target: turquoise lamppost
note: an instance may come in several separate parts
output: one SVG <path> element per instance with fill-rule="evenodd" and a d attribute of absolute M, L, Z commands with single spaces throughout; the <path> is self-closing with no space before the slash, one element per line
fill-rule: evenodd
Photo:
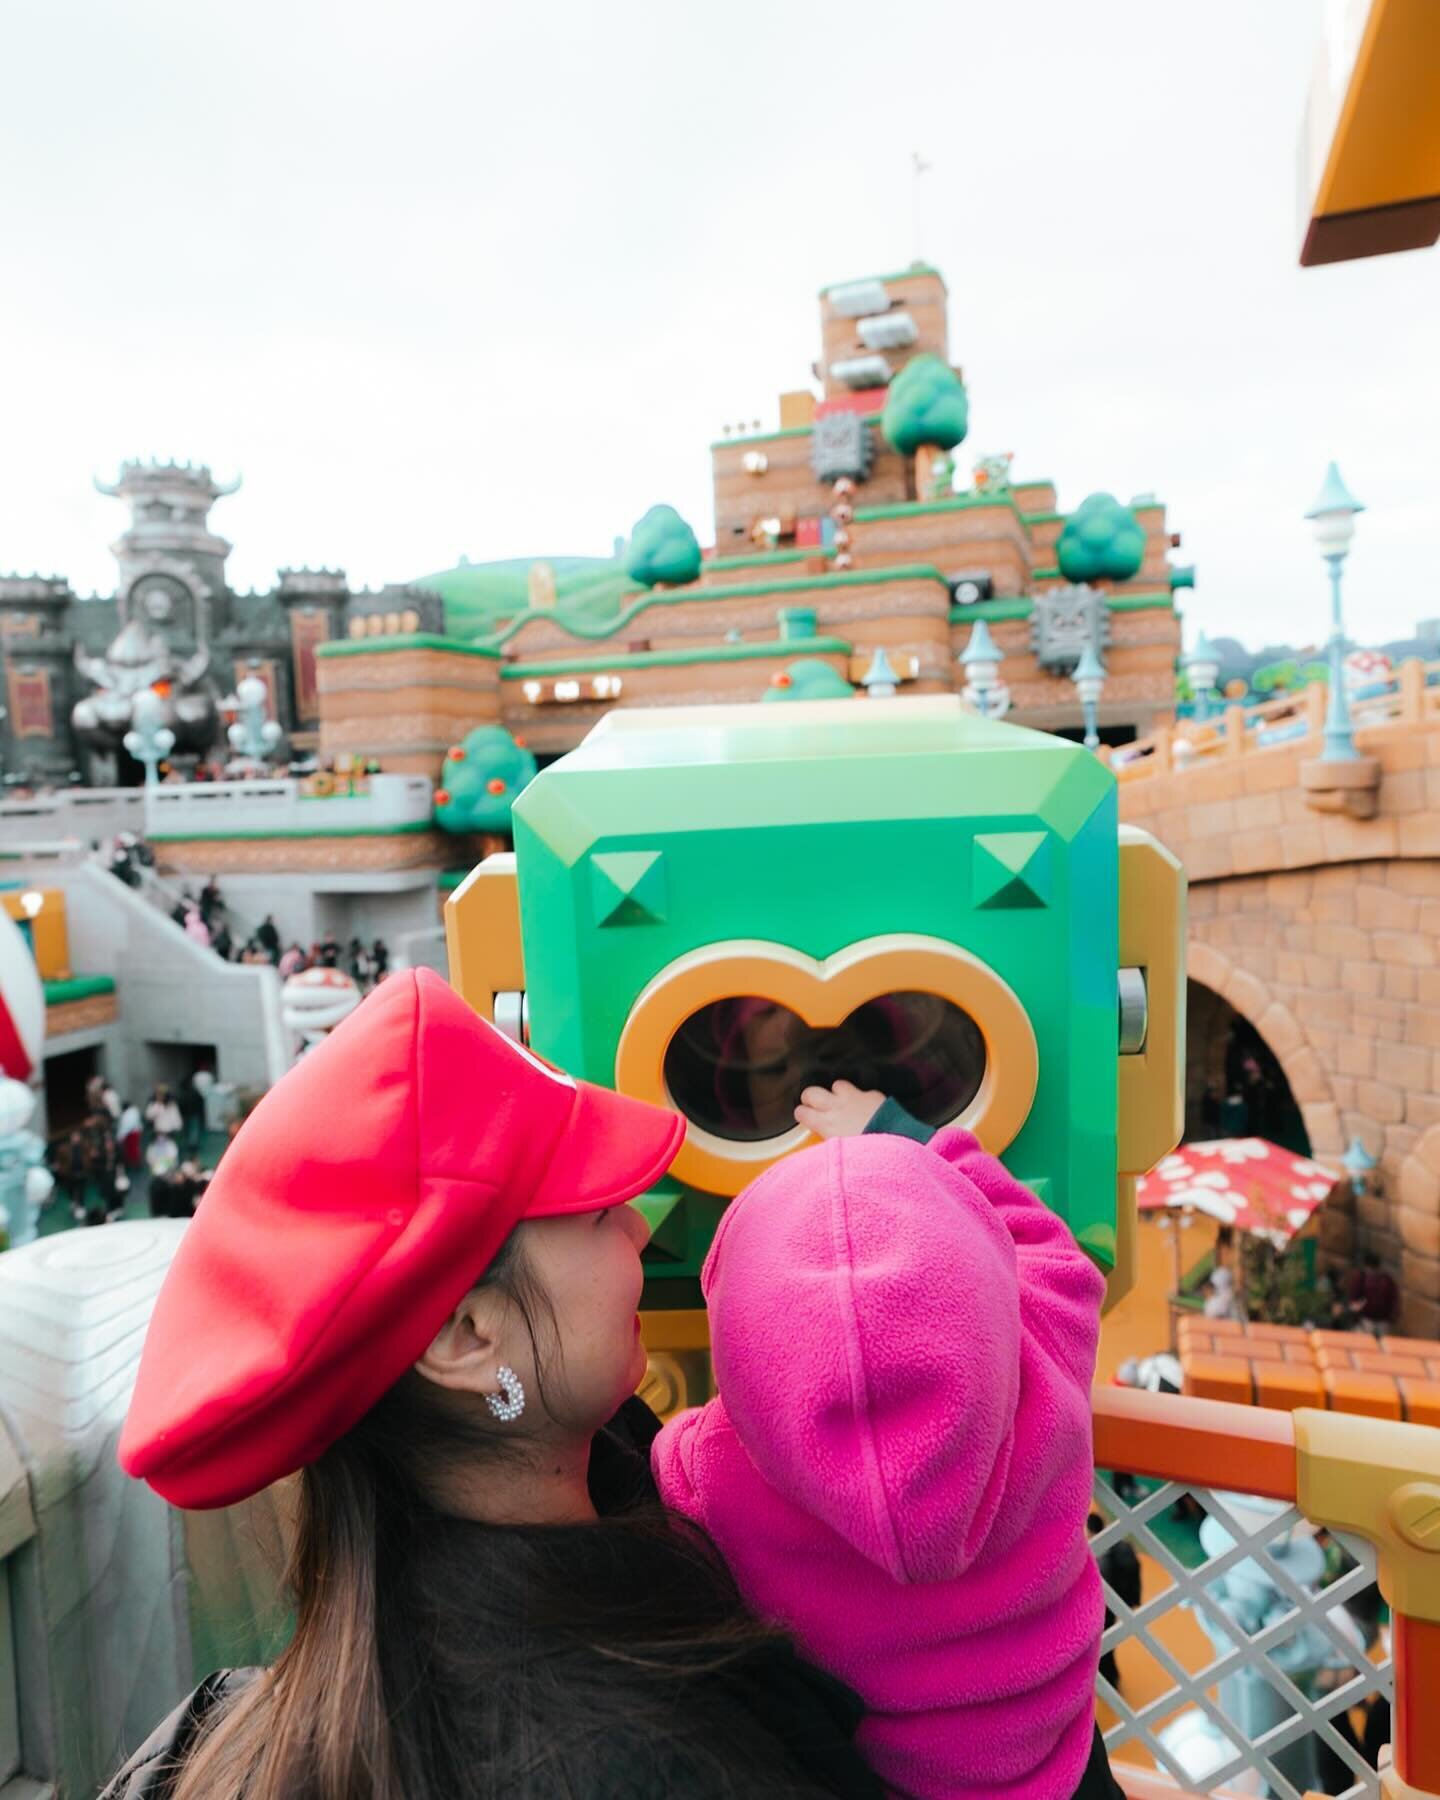
<path fill-rule="evenodd" d="M 1204 722 L 1208 717 L 1209 697 L 1219 673 L 1220 655 L 1202 631 L 1197 637 L 1190 652 L 1182 661 L 1189 678 L 1194 700 L 1194 716 L 1197 722 Z"/>
<path fill-rule="evenodd" d="M 1305 516 L 1311 523 L 1315 541 L 1329 568 L 1332 599 L 1332 618 L 1329 648 L 1329 694 L 1321 762 L 1357 761 L 1344 675 L 1344 636 L 1342 618 L 1342 571 L 1355 530 L 1355 516 L 1365 508 L 1347 489 L 1333 460 L 1314 504 Z"/>
<path fill-rule="evenodd" d="M 269 695 L 266 684 L 256 676 L 243 678 L 237 685 L 236 696 L 239 718 L 230 726 L 228 735 L 231 746 L 239 755 L 253 762 L 263 764 L 277 748 L 283 734 L 280 725 L 267 717 Z"/>
<path fill-rule="evenodd" d="M 132 729 L 126 732 L 123 741 L 126 751 L 144 766 L 146 787 L 158 785 L 158 766 L 173 750 L 176 740 L 174 732 L 163 723 L 164 705 L 159 695 L 152 689 L 147 688 L 134 695 L 131 707 Z"/>
<path fill-rule="evenodd" d="M 1073 672 L 1072 678 L 1082 705 L 1085 733 L 1083 741 L 1085 747 L 1093 752 L 1099 748 L 1098 723 L 1098 704 L 1105 685 L 1107 671 L 1093 644 L 1087 644 Z"/>
<path fill-rule="evenodd" d="M 1369 1153 L 1359 1135 L 1353 1137 L 1342 1159 L 1342 1163 L 1356 1197 L 1363 1196 L 1367 1191 L 1371 1175 L 1377 1164 L 1377 1159 Z"/>

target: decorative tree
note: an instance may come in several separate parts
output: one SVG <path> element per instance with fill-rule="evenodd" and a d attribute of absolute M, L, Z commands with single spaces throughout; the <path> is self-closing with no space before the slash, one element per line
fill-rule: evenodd
<path fill-rule="evenodd" d="M 648 587 L 658 583 L 681 584 L 694 581 L 699 574 L 702 560 L 700 547 L 694 532 L 673 507 L 664 504 L 651 507 L 633 529 L 624 560 L 625 571 L 634 580 Z"/>
<path fill-rule="evenodd" d="M 962 382 L 951 367 L 938 357 L 927 353 L 912 359 L 890 385 L 880 425 L 887 441 L 899 453 L 910 456 L 925 446 L 949 452 L 964 439 L 968 428 L 968 398 Z"/>
<path fill-rule="evenodd" d="M 537 772 L 535 756 L 499 724 L 480 726 L 469 733 L 462 744 L 448 750 L 442 785 L 435 793 L 435 817 L 444 830 L 457 834 L 509 831 L 512 802 Z"/>
<path fill-rule="evenodd" d="M 1143 563 L 1146 536 L 1130 508 L 1107 493 L 1099 492 L 1089 495 L 1068 518 L 1057 544 L 1057 564 L 1068 582 L 1080 583 L 1102 578 L 1125 580 L 1135 575 Z"/>
<path fill-rule="evenodd" d="M 845 678 L 823 660 L 816 658 L 803 658 L 795 661 L 776 674 L 762 696 L 763 702 L 779 702 L 854 697 L 855 689 Z"/>

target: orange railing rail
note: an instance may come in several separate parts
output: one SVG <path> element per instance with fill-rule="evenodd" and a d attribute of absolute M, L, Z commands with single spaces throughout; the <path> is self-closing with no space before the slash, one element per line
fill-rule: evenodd
<path fill-rule="evenodd" d="M 1115 1622 L 1104 1635 L 1107 1651 L 1135 1638 L 1169 1672 L 1175 1685 L 1146 1704 L 1131 1704 L 1103 1678 L 1097 1689 L 1116 1776 L 1132 1800 L 1199 1792 L 1217 1796 L 1261 1790 L 1299 1800 L 1301 1792 L 1276 1766 L 1307 1733 L 1314 1733 L 1343 1758 L 1354 1780 L 1345 1793 L 1421 1800 L 1440 1795 L 1440 1432 L 1427 1426 L 1306 1409 L 1294 1413 L 1107 1387 L 1095 1391 L 1094 1416 L 1097 1504 L 1106 1522 L 1094 1541 L 1098 1555 L 1128 1535 L 1156 1576 L 1137 1609 L 1106 1587 Z M 1330 1586 L 1302 1593 L 1271 1552 L 1305 1521 L 1325 1528 L 1354 1560 L 1350 1572 Z M 1294 1716 L 1246 1744 L 1214 1696 L 1243 1666 L 1293 1703 Z M 1252 1635 L 1230 1622 L 1214 1597 L 1241 1564 L 1273 1572 L 1282 1609 L 1289 1593 L 1294 1609 Z M 1391 1766 L 1377 1772 L 1337 1742 L 1335 1725 L 1352 1701 L 1392 1694 Z M 1153 1528 L 1175 1504 L 1189 1499 L 1225 1530 L 1229 1548 L 1192 1568 L 1180 1568 Z M 1390 1659 L 1369 1657 L 1334 1627 L 1335 1617 L 1375 1579 L 1391 1610 Z M 1332 1651 L 1331 1666 L 1351 1664 L 1329 1694 L 1309 1702 L 1273 1655 L 1308 1629 Z M 1230 1741 L 1212 1784 L 1187 1774 L 1163 1735 L 1181 1708 L 1218 1738 L 1228 1723 Z M 1186 1669 L 1155 1633 L 1170 1606 L 1190 1610 L 1218 1646 L 1227 1632 L 1231 1645 Z M 1248 1496 L 1270 1503 L 1270 1523 L 1249 1528 L 1235 1522 Z M 1149 1490 L 1139 1502 L 1119 1499 L 1120 1477 L 1143 1478 Z"/>

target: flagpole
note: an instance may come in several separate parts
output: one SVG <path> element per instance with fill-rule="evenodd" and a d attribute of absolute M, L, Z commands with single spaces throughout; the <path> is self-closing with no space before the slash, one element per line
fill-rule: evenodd
<path fill-rule="evenodd" d="M 923 261 L 921 185 L 923 175 L 930 171 L 933 165 L 925 161 L 919 151 L 912 151 L 912 233 L 913 259 L 916 263 Z"/>

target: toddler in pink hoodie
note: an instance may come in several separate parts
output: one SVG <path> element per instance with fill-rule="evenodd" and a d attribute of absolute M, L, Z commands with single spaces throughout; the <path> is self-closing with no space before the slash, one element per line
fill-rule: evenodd
<path fill-rule="evenodd" d="M 1031 1800 L 1115 1793 L 1094 1729 L 1093 1694 L 1103 1617 L 1100 1581 L 1085 1538 L 1092 1472 L 1090 1399 L 1103 1281 L 1064 1225 L 963 1130 L 943 1129 L 926 1145 L 888 1132 L 928 1133 L 888 1102 L 864 1135 L 842 1136 L 784 1160 L 745 1189 L 723 1216 L 703 1272 L 719 1398 L 666 1424 L 651 1453 L 662 1499 L 709 1531 L 753 1609 L 789 1628 L 809 1658 L 851 1684 L 868 1709 L 858 1740 L 878 1776 L 899 1795 Z M 823 1134 L 861 1130 L 879 1100 L 841 1083 L 832 1091 L 807 1089 L 797 1116 Z"/>

